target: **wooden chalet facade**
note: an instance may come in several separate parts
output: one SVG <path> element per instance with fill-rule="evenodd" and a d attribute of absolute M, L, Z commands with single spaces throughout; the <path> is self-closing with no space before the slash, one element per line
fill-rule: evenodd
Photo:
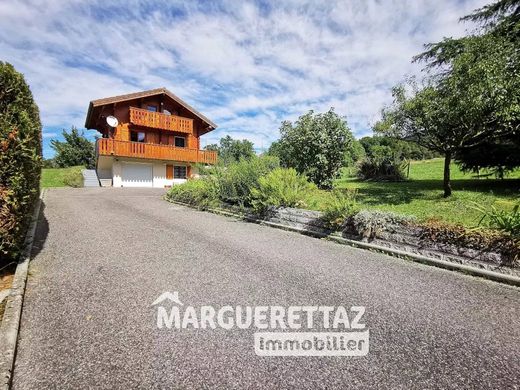
<path fill-rule="evenodd" d="M 101 138 L 96 141 L 96 171 L 102 185 L 111 185 L 115 187 L 164 187 L 183 182 L 188 178 L 196 175 L 195 163 L 215 164 L 217 159 L 216 152 L 201 150 L 199 137 L 217 128 L 214 123 L 165 88 L 151 90 L 90 101 L 85 125 L 86 129 L 95 129 L 101 133 Z M 111 117 L 117 118 L 117 123 L 113 128 L 109 124 Z"/>

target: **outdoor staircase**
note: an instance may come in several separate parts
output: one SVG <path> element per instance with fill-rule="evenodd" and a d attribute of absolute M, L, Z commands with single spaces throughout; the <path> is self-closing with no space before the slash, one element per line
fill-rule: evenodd
<path fill-rule="evenodd" d="M 85 169 L 81 171 L 84 179 L 84 187 L 99 187 L 100 185 L 96 171 L 93 169 Z"/>

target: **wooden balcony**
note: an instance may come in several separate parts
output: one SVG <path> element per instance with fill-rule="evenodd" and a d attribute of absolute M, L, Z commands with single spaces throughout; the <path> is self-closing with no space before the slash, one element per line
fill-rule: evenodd
<path fill-rule="evenodd" d="M 172 131 L 183 133 L 192 134 L 193 132 L 193 120 L 191 119 L 173 115 L 168 115 L 143 109 L 132 107 L 130 107 L 130 123 L 139 126 Z"/>
<path fill-rule="evenodd" d="M 115 139 L 101 138 L 96 141 L 96 151 L 98 155 L 151 159 L 162 160 L 167 160 L 196 163 L 211 164 L 215 164 L 217 160 L 217 153 L 214 151 L 210 151 L 177 147 L 166 145 L 114 140 Z"/>

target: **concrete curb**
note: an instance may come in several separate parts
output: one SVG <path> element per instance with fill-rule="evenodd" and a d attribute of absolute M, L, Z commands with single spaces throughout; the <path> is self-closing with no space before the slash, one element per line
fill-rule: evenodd
<path fill-rule="evenodd" d="M 7 390 L 11 387 L 12 374 L 14 366 L 19 328 L 27 277 L 33 242 L 40 211 L 41 205 L 45 190 L 42 190 L 35 206 L 30 224 L 25 238 L 23 251 L 20 258 L 16 269 L 10 294 L 7 300 L 6 306 L 2 322 L 0 328 L 0 390 Z"/>
<path fill-rule="evenodd" d="M 337 234 L 326 234 L 295 227 L 267 221 L 249 216 L 236 213 L 221 209 L 204 209 L 206 211 L 221 215 L 238 218 L 246 221 L 294 232 L 318 238 L 322 238 L 346 245 L 354 247 L 382 253 L 403 259 L 417 262 L 449 270 L 451 270 L 485 278 L 493 281 L 520 287 L 520 278 L 515 276 L 500 273 L 453 262 L 432 258 L 416 254 L 369 243 L 349 239 L 342 237 Z M 181 202 L 167 200 L 170 202 L 184 206 L 197 209 L 197 207 Z"/>

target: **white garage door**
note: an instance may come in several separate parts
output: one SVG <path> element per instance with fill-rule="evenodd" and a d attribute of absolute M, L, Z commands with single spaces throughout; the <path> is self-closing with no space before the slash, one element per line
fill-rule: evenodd
<path fill-rule="evenodd" d="M 123 163 L 122 170 L 122 183 L 123 187 L 153 187 L 153 171 L 152 164 Z"/>

